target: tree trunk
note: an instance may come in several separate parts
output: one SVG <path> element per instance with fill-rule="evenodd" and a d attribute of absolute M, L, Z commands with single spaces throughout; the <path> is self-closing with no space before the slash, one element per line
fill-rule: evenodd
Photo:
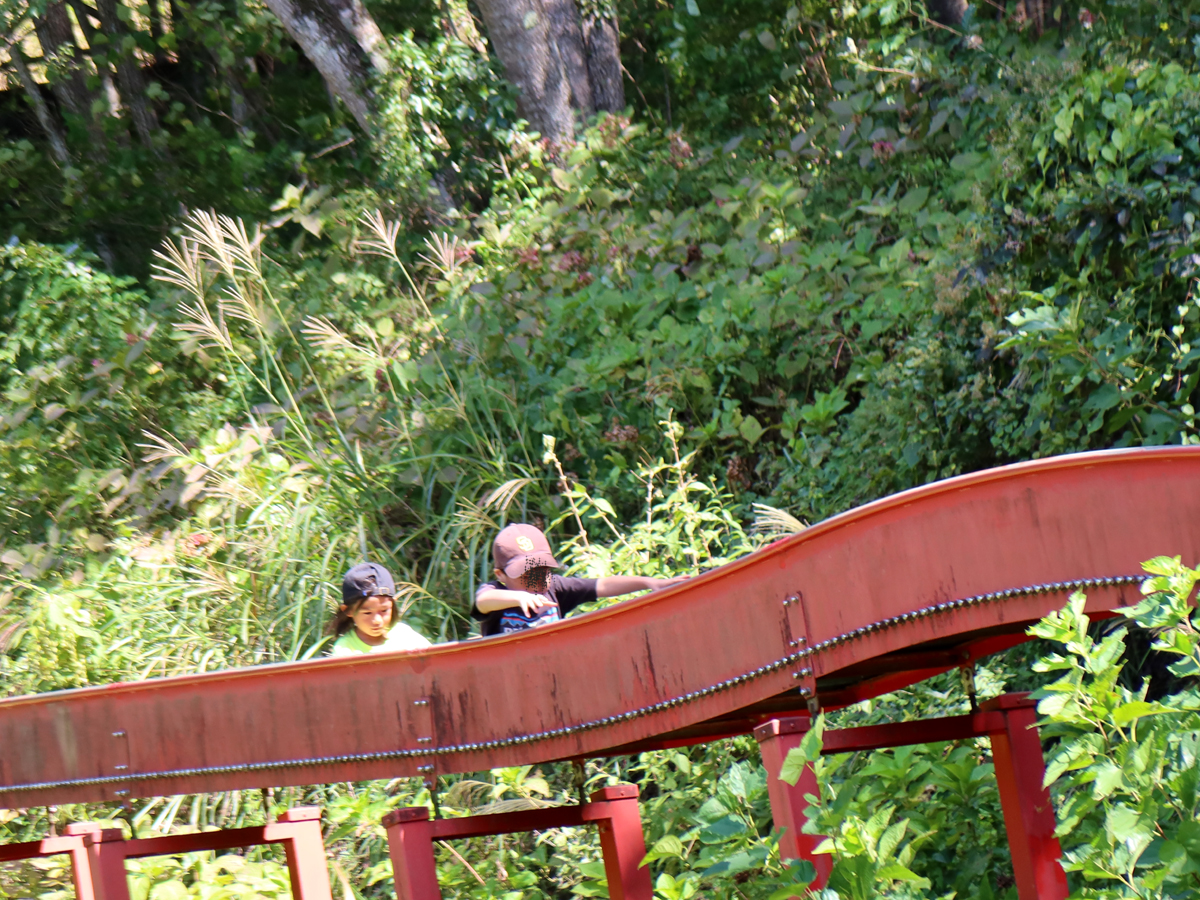
<path fill-rule="evenodd" d="M 119 19 L 116 0 L 95 0 L 99 19 L 111 45 L 117 47 L 119 55 L 116 61 L 117 76 L 123 100 L 130 113 L 136 131 L 142 144 L 161 157 L 163 152 L 155 146 L 154 136 L 160 130 L 157 116 L 146 95 L 146 85 L 139 61 L 133 51 L 125 51 L 122 47 L 123 39 L 128 33 L 124 22 Z"/>
<path fill-rule="evenodd" d="M 549 36 L 557 50 L 570 91 L 572 108 L 587 118 L 595 113 L 592 84 L 590 80 L 583 31 L 581 27 L 578 7 L 575 0 L 541 0 L 547 17 Z"/>
<path fill-rule="evenodd" d="M 371 66 L 380 73 L 388 72 L 387 44 L 377 24 L 361 0 L 326 0 L 334 10 L 343 27 L 353 38 L 369 59 Z"/>
<path fill-rule="evenodd" d="M 961 23 L 968 4 L 966 0 L 926 0 L 926 6 L 929 13 L 934 20 L 944 25 L 957 26 Z"/>
<path fill-rule="evenodd" d="M 487 57 L 487 48 L 478 30 L 474 19 L 465 0 L 441 0 L 441 5 L 443 29 L 448 35 L 473 48 L 482 56 Z"/>
<path fill-rule="evenodd" d="M 617 113 L 625 109 L 625 100 L 623 86 L 623 72 L 620 57 L 620 36 L 614 9 L 609 16 L 589 16 L 584 20 L 583 31 L 590 84 L 596 110 Z"/>
<path fill-rule="evenodd" d="M 10 50 L 10 61 L 14 69 L 38 120 L 49 141 L 52 154 L 61 167 L 70 165 L 70 157 L 62 128 L 49 107 L 30 71 L 19 46 L 12 46 Z"/>
<path fill-rule="evenodd" d="M 161 63 L 167 59 L 167 55 L 160 42 L 166 33 L 163 21 L 162 11 L 159 5 L 159 0 L 146 0 L 146 5 L 150 27 L 150 32 L 155 44 L 154 55 L 156 62 Z"/>
<path fill-rule="evenodd" d="M 266 0 L 268 6 L 321 74 L 332 94 L 340 99 L 366 133 L 373 131 L 373 98 L 370 86 L 371 67 L 386 73 L 385 43 L 377 25 L 360 0 Z"/>
<path fill-rule="evenodd" d="M 625 105 L 616 14 L 602 5 L 600 10 L 581 18 L 578 0 L 478 0 L 493 48 L 503 64 L 506 78 L 518 88 L 518 110 L 544 136 L 561 142 L 574 136 L 572 109 L 586 118 L 598 111 L 619 112 Z"/>
<path fill-rule="evenodd" d="M 66 3 L 60 1 L 47 7 L 42 16 L 34 20 L 35 30 L 43 51 L 43 58 L 47 65 L 47 76 L 61 107 L 85 123 L 91 143 L 91 153 L 102 161 L 106 158 L 106 137 L 93 109 L 95 93 L 88 88 Z"/>
<path fill-rule="evenodd" d="M 570 87 L 556 46 L 551 37 L 549 17 L 538 0 L 478 0 L 491 43 L 500 59 L 507 79 L 518 89 L 518 110 L 534 129 L 545 137 L 558 142 L 569 140 L 574 132 Z"/>

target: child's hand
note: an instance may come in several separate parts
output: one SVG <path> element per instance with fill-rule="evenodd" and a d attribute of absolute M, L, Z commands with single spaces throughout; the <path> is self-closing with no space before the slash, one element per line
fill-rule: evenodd
<path fill-rule="evenodd" d="M 513 593 L 517 593 L 517 602 L 526 617 L 533 617 L 543 609 L 549 606 L 553 605 L 551 600 L 543 595 L 522 591 Z"/>

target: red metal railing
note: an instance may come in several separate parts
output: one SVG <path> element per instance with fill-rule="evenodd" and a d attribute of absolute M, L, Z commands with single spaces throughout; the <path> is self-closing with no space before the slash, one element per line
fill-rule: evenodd
<path fill-rule="evenodd" d="M 989 700 L 971 715 L 825 731 L 821 751 L 828 754 L 979 737 L 989 737 L 1020 900 L 1063 900 L 1068 894 L 1049 794 L 1043 785 L 1044 765 L 1036 725 L 1035 705 L 1025 694 L 1008 694 Z M 646 851 L 638 807 L 638 788 L 632 785 L 617 785 L 594 792 L 586 804 L 456 818 L 430 819 L 427 807 L 401 808 L 384 817 L 398 900 L 441 900 L 435 864 L 433 841 L 591 825 L 599 828 L 611 900 L 653 900 L 649 869 L 640 865 Z M 129 900 L 125 859 L 280 843 L 285 847 L 294 900 L 332 900 L 317 808 L 289 809 L 278 821 L 257 827 L 124 840 L 121 831 L 87 823 L 70 825 L 66 837 L 0 847 L 0 861 L 71 853 L 78 900 Z M 754 730 L 768 774 L 768 787 L 775 827 L 781 829 L 780 856 L 811 860 L 817 872 L 816 889 L 824 886 L 832 869 L 832 857 L 814 852 L 822 837 L 803 833 L 808 797 L 821 795 L 810 767 L 793 787 L 778 777 L 789 750 L 799 745 L 811 725 L 807 716 L 770 719 Z"/>
<path fill-rule="evenodd" d="M 525 633 L 401 654 L 373 654 L 106 686 L 0 701 L 0 746 L 21 748 L 0 760 L 0 808 L 245 788 L 457 772 L 618 753 L 748 731 L 768 717 L 804 713 L 811 699 L 827 710 L 883 693 L 1023 640 L 1029 623 L 1062 606 L 1072 589 L 1088 591 L 1088 612 L 1101 615 L 1137 600 L 1141 560 L 1165 553 L 1200 559 L 1200 447 L 1091 453 L 1021 464 L 919 488 L 829 520 L 743 559 L 666 590 Z"/>

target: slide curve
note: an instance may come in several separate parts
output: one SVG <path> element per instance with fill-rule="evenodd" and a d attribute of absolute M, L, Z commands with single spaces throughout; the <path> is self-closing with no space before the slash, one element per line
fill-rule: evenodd
<path fill-rule="evenodd" d="M 1022 641 L 1030 623 L 1063 604 L 1075 588 L 1087 592 L 1089 613 L 1101 615 L 1138 600 L 1142 559 L 1180 554 L 1188 565 L 1200 562 L 1200 448 L 1171 447 L 1086 453 L 1018 464 L 932 483 L 849 511 L 680 585 L 518 635 L 446 645 L 415 653 L 336 658 L 94 687 L 0 700 L 0 807 L 8 808 L 245 788 L 462 772 L 687 744 L 744 732 L 771 716 L 850 704 L 960 666 Z"/>

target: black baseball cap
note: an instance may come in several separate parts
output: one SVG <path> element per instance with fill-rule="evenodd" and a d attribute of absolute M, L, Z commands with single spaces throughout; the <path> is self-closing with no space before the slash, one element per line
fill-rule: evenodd
<path fill-rule="evenodd" d="M 395 596 L 395 587 L 393 577 L 384 567 L 374 563 L 362 563 L 351 568 L 344 576 L 342 588 L 344 604 L 350 604 L 371 596 Z"/>

